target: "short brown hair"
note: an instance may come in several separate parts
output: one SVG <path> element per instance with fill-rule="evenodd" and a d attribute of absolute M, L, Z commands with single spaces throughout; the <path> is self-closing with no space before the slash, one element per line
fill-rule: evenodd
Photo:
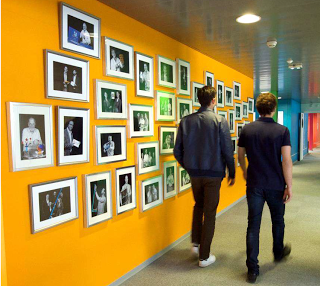
<path fill-rule="evenodd" d="M 198 90 L 197 95 L 199 101 L 201 105 L 202 106 L 206 107 L 210 105 L 211 101 L 216 97 L 216 89 L 213 87 L 207 86 L 205 86 Z"/>
<path fill-rule="evenodd" d="M 256 102 L 256 107 L 258 111 L 261 116 L 269 115 L 273 112 L 275 111 L 277 104 L 276 96 L 271 93 L 263 93 L 259 95 Z"/>

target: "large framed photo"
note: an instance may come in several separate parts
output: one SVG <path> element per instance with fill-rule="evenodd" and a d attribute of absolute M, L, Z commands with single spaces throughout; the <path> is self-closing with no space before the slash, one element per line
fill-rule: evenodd
<path fill-rule="evenodd" d="M 237 123 L 237 137 L 239 138 L 241 134 L 242 130 L 245 125 L 244 123 Z"/>
<path fill-rule="evenodd" d="M 46 97 L 54 99 L 88 102 L 89 102 L 89 61 L 85 60 L 49 50 L 45 50 L 46 56 Z"/>
<path fill-rule="evenodd" d="M 228 87 L 225 87 L 225 106 L 228 106 L 233 107 L 233 89 Z"/>
<path fill-rule="evenodd" d="M 237 103 L 236 101 L 235 106 L 235 119 L 238 120 L 242 120 L 242 105 L 241 103 Z"/>
<path fill-rule="evenodd" d="M 172 60 L 159 55 L 157 57 L 157 61 L 158 81 L 158 85 L 170 88 L 176 88 L 176 65 L 175 61 Z"/>
<path fill-rule="evenodd" d="M 253 114 L 254 112 L 254 99 L 252 98 L 248 98 L 248 113 L 249 113 Z"/>
<path fill-rule="evenodd" d="M 204 73 L 204 82 L 206 86 L 214 87 L 214 74 L 210 72 L 206 71 Z"/>
<path fill-rule="evenodd" d="M 139 175 L 159 170 L 159 143 L 160 142 L 157 141 L 153 142 L 137 143 L 137 152 L 136 154 L 137 158 L 136 162 L 138 162 L 137 166 L 138 172 Z"/>
<path fill-rule="evenodd" d="M 223 110 L 219 110 L 218 112 L 218 116 L 219 115 L 223 117 L 227 120 L 228 119 L 227 116 L 228 115 L 227 111 Z"/>
<path fill-rule="evenodd" d="M 190 188 L 191 188 L 191 181 L 190 176 L 186 170 L 182 167 L 180 165 L 179 170 L 179 193 L 180 193 Z"/>
<path fill-rule="evenodd" d="M 177 132 L 177 127 L 169 126 L 162 126 L 158 127 L 160 128 L 160 155 L 164 155 L 173 154 L 173 151 L 175 143 Z"/>
<path fill-rule="evenodd" d="M 200 107 L 201 105 L 198 99 L 197 93 L 198 95 L 198 90 L 202 88 L 203 86 L 204 88 L 204 85 L 200 83 L 194 82 L 192 82 L 192 94 L 193 106 L 197 106 Z"/>
<path fill-rule="evenodd" d="M 190 96 L 190 63 L 186 61 L 180 59 L 176 59 L 178 70 L 178 94 L 183 95 Z"/>
<path fill-rule="evenodd" d="M 161 91 L 157 91 L 156 94 L 156 120 L 159 121 L 175 121 L 176 119 L 176 107 L 175 94 L 173 93 Z"/>
<path fill-rule="evenodd" d="M 248 103 L 246 102 L 242 102 L 242 108 L 243 114 L 242 112 L 243 118 L 248 118 Z"/>
<path fill-rule="evenodd" d="M 96 80 L 96 85 L 95 83 L 96 88 L 95 92 L 96 96 L 96 119 L 127 119 L 127 86 L 124 84 L 115 83 L 101 80 Z"/>
<path fill-rule="evenodd" d="M 52 110 L 52 105 L 46 105 L 25 103 L 7 102 L 7 117 L 8 129 L 9 149 L 11 158 L 10 163 L 10 169 L 12 172 L 53 166 L 53 133 Z"/>
<path fill-rule="evenodd" d="M 217 80 L 217 107 L 219 107 L 223 108 L 225 106 L 224 93 L 224 82 Z"/>
<path fill-rule="evenodd" d="M 176 195 L 177 193 L 177 161 L 171 161 L 167 162 L 164 162 L 163 168 L 165 169 L 163 171 L 164 175 L 164 199 L 167 199 L 172 197 Z"/>
<path fill-rule="evenodd" d="M 186 116 L 192 113 L 192 100 L 190 99 L 181 98 L 177 98 L 177 122 L 180 123 L 181 119 Z"/>
<path fill-rule="evenodd" d="M 230 133 L 234 133 L 235 131 L 235 111 L 233 110 L 228 110 L 228 119 L 230 131 Z"/>
<path fill-rule="evenodd" d="M 92 57 L 100 59 L 100 41 L 101 37 L 100 28 L 100 18 L 96 17 L 92 15 L 82 11 L 67 4 L 62 2 L 60 8 L 60 35 L 61 49 L 70 51 Z"/>
<path fill-rule="evenodd" d="M 151 98 L 155 97 L 154 96 L 154 64 L 153 57 L 151 57 L 141 53 L 135 52 L 135 56 L 136 60 L 135 62 L 136 66 L 136 95 L 139 96 Z"/>
<path fill-rule="evenodd" d="M 116 196 L 117 204 L 116 202 L 117 210 L 117 215 L 122 213 L 136 208 L 136 171 L 135 166 L 130 166 L 116 169 Z"/>
<path fill-rule="evenodd" d="M 85 182 L 84 182 L 85 214 L 85 226 L 89 227 L 110 219 L 112 218 L 112 200 L 111 177 L 111 171 L 105 172 L 90 174 L 84 176 Z"/>
<path fill-rule="evenodd" d="M 95 149 L 96 157 L 96 163 L 97 165 L 115 162 L 127 160 L 127 145 L 126 130 L 126 126 L 96 126 L 95 131 L 95 137 L 96 145 Z"/>
<path fill-rule="evenodd" d="M 109 76 L 117 77 L 132 80 L 134 79 L 134 55 L 133 46 L 129 45 L 107 37 L 104 37 L 105 43 L 105 65 L 106 75 Z"/>
<path fill-rule="evenodd" d="M 234 154 L 237 154 L 237 137 L 231 137 L 232 142 L 233 144 L 233 148 Z"/>
<path fill-rule="evenodd" d="M 163 194 L 162 175 L 155 177 L 145 180 L 141 182 L 141 209 L 143 212 L 155 207 L 163 203 Z"/>
<path fill-rule="evenodd" d="M 235 82 L 234 80 L 233 84 L 234 94 L 234 99 L 237 100 L 241 100 L 241 83 Z"/>
<path fill-rule="evenodd" d="M 77 177 L 72 177 L 59 180 L 51 181 L 43 183 L 29 185 L 30 204 L 31 214 L 31 231 L 33 234 L 58 225 L 78 218 L 78 208 L 77 185 Z"/>
<path fill-rule="evenodd" d="M 150 137 L 154 135 L 154 123 L 153 106 L 146 105 L 142 105 L 130 104 L 129 107 L 129 122 L 130 138 L 139 137 Z"/>
<path fill-rule="evenodd" d="M 89 162 L 89 129 L 90 111 L 89 109 L 77 108 L 63 107 L 59 106 L 58 109 L 58 165 L 75 164 L 84 163 Z"/>

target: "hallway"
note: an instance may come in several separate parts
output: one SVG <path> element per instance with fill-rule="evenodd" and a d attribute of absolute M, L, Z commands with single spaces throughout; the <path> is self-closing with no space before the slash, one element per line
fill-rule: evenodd
<path fill-rule="evenodd" d="M 267 206 L 265 206 L 261 228 L 260 241 L 260 276 L 256 283 L 260 285 L 320 285 L 320 163 L 320 148 L 311 153 L 301 162 L 295 164 L 293 170 L 293 198 L 286 208 L 285 223 L 286 221 L 285 242 L 292 243 L 292 254 L 285 263 L 273 264 L 271 223 L 270 216 Z M 246 201 L 243 200 L 231 209 L 217 218 L 216 231 L 212 246 L 212 252 L 217 258 L 215 264 L 204 269 L 199 268 L 195 259 L 190 255 L 190 239 L 188 238 L 149 266 L 122 284 L 126 286 L 149 285 L 250 285 L 245 282 L 246 277 L 245 252 L 245 242 L 247 218 L 247 210 Z"/>

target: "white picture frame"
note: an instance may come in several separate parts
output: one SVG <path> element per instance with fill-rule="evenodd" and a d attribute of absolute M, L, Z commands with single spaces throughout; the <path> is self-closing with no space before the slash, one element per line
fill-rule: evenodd
<path fill-rule="evenodd" d="M 198 99 L 197 94 L 198 89 L 201 89 L 205 85 L 197 82 L 192 82 L 192 94 L 193 106 L 201 107 L 201 105 Z"/>
<path fill-rule="evenodd" d="M 128 123 L 129 127 L 129 134 L 130 138 L 145 137 L 150 137 L 154 136 L 154 115 L 153 106 L 151 105 L 147 105 L 129 104 L 129 119 Z"/>
<path fill-rule="evenodd" d="M 225 106 L 233 107 L 234 106 L 233 93 L 233 89 L 228 87 L 225 87 Z"/>
<path fill-rule="evenodd" d="M 177 93 L 180 95 L 186 96 L 190 96 L 191 91 L 190 88 L 190 63 L 184 60 L 178 58 L 176 59 L 177 67 L 177 74 L 178 82 Z"/>
<path fill-rule="evenodd" d="M 243 118 L 248 118 L 249 116 L 248 103 L 246 102 L 242 102 L 242 114 Z"/>
<path fill-rule="evenodd" d="M 177 181 L 177 161 L 168 161 L 163 163 L 164 184 L 163 188 L 164 190 L 164 199 L 168 199 L 177 195 L 177 188 L 178 190 Z"/>
<path fill-rule="evenodd" d="M 159 126 L 160 142 L 160 155 L 169 155 L 173 154 L 173 151 L 177 134 L 177 127 L 175 126 Z"/>
<path fill-rule="evenodd" d="M 234 97 L 235 100 L 241 100 L 241 83 L 234 81 L 233 81 Z"/>
<path fill-rule="evenodd" d="M 230 133 L 234 133 L 235 131 L 235 111 L 233 110 L 228 110 L 228 120 L 230 131 Z"/>
<path fill-rule="evenodd" d="M 237 154 L 237 137 L 231 137 L 231 138 L 233 145 L 233 150 L 234 152 L 232 153 Z"/>
<path fill-rule="evenodd" d="M 191 114 L 192 112 L 192 101 L 191 99 L 183 98 L 179 98 L 178 96 L 177 101 L 177 123 L 180 123 L 181 119 L 186 116 Z"/>
<path fill-rule="evenodd" d="M 186 170 L 181 166 L 179 166 L 179 193 L 183 192 L 191 188 L 191 180 L 190 176 Z"/>
<path fill-rule="evenodd" d="M 157 57 L 157 61 L 158 85 L 161 86 L 174 89 L 176 88 L 176 63 L 175 61 L 165 57 L 158 55 Z"/>
<path fill-rule="evenodd" d="M 253 114 L 254 112 L 254 100 L 253 98 L 249 98 L 248 96 L 248 113 Z"/>
<path fill-rule="evenodd" d="M 243 120 L 242 119 L 242 104 L 240 103 L 235 102 L 235 119 L 239 121 Z"/>
<path fill-rule="evenodd" d="M 175 94 L 170 92 L 160 91 L 156 91 L 156 121 L 175 121 L 176 119 L 176 103 Z"/>
<path fill-rule="evenodd" d="M 152 141 L 154 142 L 150 142 L 136 143 L 136 153 L 137 171 L 138 175 L 140 175 L 156 171 L 160 170 L 159 169 L 159 141 Z"/>
<path fill-rule="evenodd" d="M 208 71 L 204 71 L 204 85 L 212 87 L 214 87 L 214 74 Z"/>
<path fill-rule="evenodd" d="M 136 96 L 142 97 L 153 98 L 154 98 L 154 61 L 153 57 L 137 52 L 135 52 L 135 61 L 136 77 L 135 75 L 136 83 Z"/>
<path fill-rule="evenodd" d="M 224 110 L 218 110 L 218 115 L 223 116 L 227 121 L 228 119 L 228 112 Z"/>
<path fill-rule="evenodd" d="M 219 108 L 224 108 L 225 104 L 224 100 L 225 98 L 224 93 L 225 95 L 224 90 L 224 82 L 222 81 L 217 80 L 216 82 L 217 90 L 217 95 L 216 100 L 218 109 Z"/>
<path fill-rule="evenodd" d="M 162 204 L 163 202 L 163 182 L 162 175 L 160 175 L 143 181 L 142 180 L 140 185 L 141 201 L 141 211 L 144 212 Z"/>

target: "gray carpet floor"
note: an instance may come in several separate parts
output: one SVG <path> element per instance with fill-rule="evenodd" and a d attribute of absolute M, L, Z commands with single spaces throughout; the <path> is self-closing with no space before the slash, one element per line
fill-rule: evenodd
<path fill-rule="evenodd" d="M 285 221 L 286 225 L 285 234 L 285 242 L 292 243 L 292 252 L 287 261 L 277 264 L 273 263 L 272 248 L 272 238 L 270 214 L 266 204 L 264 208 L 260 237 L 260 275 L 257 281 L 258 285 L 320 285 L 320 148 L 307 156 L 304 160 L 295 164 L 293 170 L 293 199 L 286 207 Z M 217 218 L 216 231 L 211 250 L 218 260 L 212 265 L 203 269 L 197 266 L 197 259 L 194 259 L 190 253 L 190 238 L 185 240 L 156 261 L 122 284 L 126 286 L 137 285 L 248 285 L 245 280 L 247 271 L 245 263 L 246 255 L 245 241 L 247 220 L 247 209 L 246 200 L 244 200 Z"/>

